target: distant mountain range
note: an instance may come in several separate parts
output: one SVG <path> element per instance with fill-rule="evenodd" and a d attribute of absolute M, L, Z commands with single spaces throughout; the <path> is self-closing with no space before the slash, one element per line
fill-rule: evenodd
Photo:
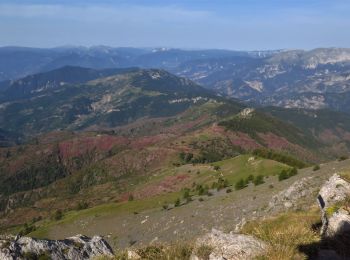
<path fill-rule="evenodd" d="M 2 145 L 10 144 L 53 131 L 62 130 L 72 130 L 76 131 L 89 130 L 97 131 L 114 130 L 122 126 L 133 124 L 141 120 L 147 125 L 150 120 L 157 119 L 164 120 L 169 119 L 175 126 L 195 119 L 198 113 L 207 115 L 208 119 L 207 123 L 217 123 L 223 121 L 223 125 L 231 130 L 249 134 L 261 145 L 266 146 L 266 141 L 258 134 L 265 133 L 272 133 L 286 140 L 291 143 L 314 151 L 320 147 L 334 145 L 326 140 L 335 136 L 334 143 L 346 145 L 339 150 L 344 151 L 348 149 L 348 133 L 350 133 L 350 115 L 329 110 L 288 109 L 273 107 L 258 108 L 248 117 L 243 120 L 236 114 L 247 106 L 232 99 L 222 97 L 213 91 L 202 87 L 189 79 L 179 77 L 161 69 L 118 68 L 112 69 L 96 69 L 68 66 L 61 68 L 28 76 L 17 80 L 9 81 L 3 84 L 4 88 L 0 95 L 0 125 Z M 149 131 L 157 133 L 161 132 L 162 127 L 151 127 Z M 188 119 L 171 120 L 184 114 L 190 115 Z M 240 60 L 257 60 L 250 57 L 241 57 Z M 207 104 L 216 108 L 207 110 Z"/>
<path fill-rule="evenodd" d="M 89 47 L 91 48 L 81 47 L 63 47 L 47 49 L 16 47 L 4 47 L 0 48 L 0 81 L 17 79 L 32 74 L 49 71 L 55 69 L 69 65 L 99 69 L 106 68 L 136 67 L 147 68 L 158 68 L 169 69 L 174 68 L 187 61 L 211 58 L 238 56 L 264 57 L 271 55 L 275 51 L 254 51 L 250 52 L 223 50 L 188 50 L 159 48 L 149 49 L 125 48 L 115 48 L 104 46 Z"/>
<path fill-rule="evenodd" d="M 301 108 L 316 109 L 327 108 L 347 112 L 349 108 L 350 100 L 345 97 L 349 97 L 350 85 L 350 49 L 317 49 L 310 51 L 290 51 L 280 52 L 265 58 L 239 57 L 230 57 L 189 61 L 179 66 L 175 72 L 179 75 L 187 77 L 208 88 L 213 89 L 223 95 L 237 98 L 247 102 L 251 102 L 265 106 L 268 105 L 280 106 L 290 108 Z"/>
<path fill-rule="evenodd" d="M 270 105 L 291 108 L 298 108 L 317 109 L 328 108 L 334 110 L 348 112 L 350 107 L 349 97 L 350 85 L 350 49 L 332 48 L 317 49 L 309 51 L 297 50 L 257 51 L 201 50 L 189 50 L 158 48 L 153 49 L 121 48 L 113 48 L 104 46 L 88 47 L 64 47 L 48 49 L 25 48 L 19 47 L 0 47 L 0 89 L 5 89 L 16 80 L 32 74 L 46 72 L 67 66 L 77 66 L 95 69 L 118 68 L 127 68 L 131 67 L 164 69 L 179 76 L 189 78 L 197 83 L 226 97 L 231 97 L 259 105 L 266 106 Z M 103 73 L 110 73 L 114 70 L 110 70 Z M 21 84 L 18 80 L 16 84 Z"/>
<path fill-rule="evenodd" d="M 184 111 L 194 104 L 200 104 L 206 102 L 215 97 L 214 93 L 185 78 L 180 78 L 163 70 L 155 69 L 114 69 L 96 70 L 70 66 L 47 72 L 33 75 L 17 80 L 9 82 L 0 96 L 0 128 L 6 131 L 15 132 L 19 131 L 26 135 L 37 135 L 45 132 L 62 129 L 69 129 L 74 130 L 92 128 L 90 127 L 103 128 L 114 127 L 132 122 L 143 117 L 161 117 L 172 116 Z"/>

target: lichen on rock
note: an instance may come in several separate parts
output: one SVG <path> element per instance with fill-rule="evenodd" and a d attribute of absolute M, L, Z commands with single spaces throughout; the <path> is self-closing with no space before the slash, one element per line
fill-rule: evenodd
<path fill-rule="evenodd" d="M 34 259 L 45 256 L 50 259 L 57 260 L 66 260 L 70 259 L 83 260 L 99 256 L 106 256 L 113 257 L 113 251 L 106 241 L 101 236 L 95 236 L 91 238 L 81 235 L 77 235 L 72 237 L 61 240 L 44 240 L 27 237 L 16 237 L 12 236 L 0 237 L 0 259 L 4 260 L 23 259 L 34 258 Z"/>

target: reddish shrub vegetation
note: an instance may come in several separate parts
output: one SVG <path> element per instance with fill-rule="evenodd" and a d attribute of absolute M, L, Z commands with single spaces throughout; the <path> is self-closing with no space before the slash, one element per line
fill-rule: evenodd
<path fill-rule="evenodd" d="M 179 191 L 180 189 L 184 187 L 184 182 L 185 182 L 191 177 L 187 174 L 182 174 L 174 176 L 169 176 L 165 178 L 159 182 L 148 185 L 141 189 L 133 193 L 134 198 L 140 199 L 141 198 L 147 198 L 162 194 L 164 193 L 171 192 Z M 129 194 L 131 193 L 125 193 L 121 195 L 120 200 L 124 201 L 128 200 Z"/>
<path fill-rule="evenodd" d="M 80 156 L 94 149 L 98 150 L 96 151 L 106 152 L 110 150 L 117 145 L 127 145 L 129 142 L 127 138 L 123 137 L 112 136 L 106 135 L 98 136 L 88 137 L 75 138 L 71 140 L 61 142 L 59 145 L 60 156 L 64 159 Z"/>
<path fill-rule="evenodd" d="M 153 145 L 167 138 L 168 137 L 164 134 L 161 134 L 153 136 L 148 136 L 137 138 L 136 139 L 131 141 L 130 146 L 132 148 L 140 149 L 145 147 Z"/>
<path fill-rule="evenodd" d="M 232 144 L 236 146 L 238 146 L 245 150 L 253 150 L 258 148 L 262 146 L 259 144 L 254 140 L 247 134 L 239 132 L 237 132 L 233 135 L 230 135 L 228 136 L 231 141 Z"/>

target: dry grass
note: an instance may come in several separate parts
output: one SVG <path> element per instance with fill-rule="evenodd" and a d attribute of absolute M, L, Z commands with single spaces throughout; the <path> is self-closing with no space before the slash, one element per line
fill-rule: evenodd
<path fill-rule="evenodd" d="M 143 260 L 189 260 L 193 249 L 192 245 L 184 243 L 177 243 L 169 245 L 152 245 L 144 247 L 138 249 L 134 249 L 134 252 L 138 254 Z M 103 256 L 97 258 L 94 260 L 126 260 L 128 259 L 126 250 L 115 253 L 115 257 L 110 258 Z"/>
<path fill-rule="evenodd" d="M 339 174 L 341 178 L 343 178 L 345 181 L 350 182 L 350 171 L 344 171 Z"/>
<path fill-rule="evenodd" d="M 195 253 L 200 259 L 205 260 L 209 260 L 209 257 L 213 250 L 213 248 L 209 246 L 206 245 L 202 245 L 198 247 L 195 251 Z"/>
<path fill-rule="evenodd" d="M 192 249 L 193 249 L 191 245 L 183 243 L 176 243 L 178 244 L 173 244 L 168 246 L 160 245 L 155 245 L 149 246 L 136 250 L 137 254 L 141 256 L 141 259 L 150 260 L 183 260 L 189 260 L 192 253 Z"/>
<path fill-rule="evenodd" d="M 319 232 L 312 229 L 313 225 L 320 221 L 320 217 L 319 213 L 316 209 L 308 212 L 304 212 L 286 213 L 274 218 L 258 222 L 251 222 L 245 225 L 243 229 L 243 233 L 250 234 L 255 236 L 268 243 L 269 247 L 267 252 L 261 259 L 277 260 L 286 259 L 305 259 L 306 255 L 298 250 L 300 246 L 311 245 L 320 241 Z"/>

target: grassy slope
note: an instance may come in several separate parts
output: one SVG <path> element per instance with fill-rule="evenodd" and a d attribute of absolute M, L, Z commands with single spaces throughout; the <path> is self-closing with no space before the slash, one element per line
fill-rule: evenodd
<path fill-rule="evenodd" d="M 230 159 L 214 163 L 212 164 L 219 166 L 222 172 L 224 177 L 228 179 L 231 184 L 237 182 L 240 178 L 245 178 L 250 174 L 254 176 L 258 175 L 269 176 L 278 174 L 282 170 L 286 168 L 287 166 L 281 163 L 275 161 L 258 158 L 254 159 L 254 157 L 250 155 L 243 155 Z"/>
<path fill-rule="evenodd" d="M 173 203 L 177 198 L 181 198 L 183 193 L 181 189 L 185 187 L 191 188 L 191 183 L 206 184 L 209 186 L 221 176 L 227 179 L 232 186 L 238 179 L 246 177 L 251 174 L 255 176 L 261 174 L 265 176 L 278 174 L 282 169 L 289 168 L 283 164 L 270 160 L 256 158 L 258 159 L 249 162 L 250 155 L 242 155 L 234 158 L 212 164 L 220 166 L 220 170 L 216 171 L 213 166 L 201 164 L 194 165 L 190 164 L 168 169 L 164 171 L 158 176 L 152 180 L 142 183 L 137 186 L 132 188 L 136 193 L 143 190 L 152 187 L 158 187 L 166 177 L 183 175 L 185 173 L 189 176 L 187 180 L 178 187 L 179 191 L 172 192 L 158 195 L 144 199 L 140 199 L 128 202 L 112 203 L 102 205 L 80 211 L 73 211 L 66 213 L 63 219 L 59 221 L 46 220 L 39 223 L 40 227 L 30 235 L 37 237 L 47 237 L 49 233 L 50 228 L 64 224 L 68 224 L 86 218 L 93 217 L 95 222 L 102 221 L 104 216 L 119 216 L 125 214 L 133 214 L 133 212 L 139 212 L 147 210 L 151 210 L 160 209 L 165 204 Z"/>

